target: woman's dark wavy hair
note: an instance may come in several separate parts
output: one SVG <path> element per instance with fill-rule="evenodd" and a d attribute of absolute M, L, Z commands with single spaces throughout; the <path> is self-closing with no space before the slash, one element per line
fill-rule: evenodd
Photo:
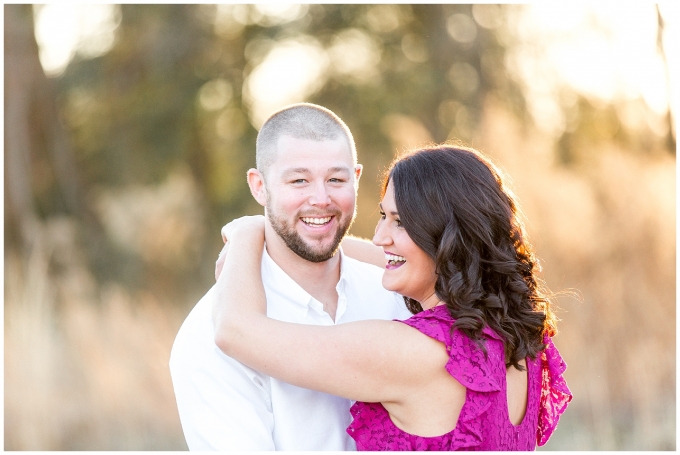
<path fill-rule="evenodd" d="M 539 270 L 538 262 L 525 238 L 523 225 L 518 218 L 518 208 L 509 190 L 504 187 L 499 171 L 480 152 L 467 147 L 440 145 L 417 150 L 395 160 L 383 181 L 383 197 L 389 180 L 393 183 L 395 201 L 401 222 L 411 239 L 435 261 L 437 277 L 435 291 L 455 320 L 454 327 L 475 341 L 484 349 L 482 330 L 487 325 L 504 339 L 506 365 L 524 370 L 518 363 L 526 357 L 533 358 L 544 348 L 543 334 L 555 335 L 556 319 L 550 308 L 550 301 L 540 288 L 539 280 L 535 275 Z M 413 314 L 422 311 L 421 303 L 405 296 L 407 306 Z"/>

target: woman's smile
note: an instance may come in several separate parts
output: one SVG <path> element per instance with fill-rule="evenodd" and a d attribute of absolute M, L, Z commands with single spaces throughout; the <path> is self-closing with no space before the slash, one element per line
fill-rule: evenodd
<path fill-rule="evenodd" d="M 386 269 L 391 270 L 397 269 L 403 265 L 407 260 L 402 256 L 397 255 L 388 251 L 385 251 L 385 255 L 387 262 Z"/>

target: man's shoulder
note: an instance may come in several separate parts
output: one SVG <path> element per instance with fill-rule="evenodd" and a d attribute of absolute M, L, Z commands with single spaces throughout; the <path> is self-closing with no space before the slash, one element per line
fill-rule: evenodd
<path fill-rule="evenodd" d="M 197 361 L 201 351 L 212 351 L 213 329 L 211 315 L 212 306 L 213 288 L 211 288 L 198 302 L 191 310 L 180 327 L 173 343 L 170 360 L 171 362 L 180 360 L 185 361 Z"/>
<path fill-rule="evenodd" d="M 374 265 L 359 261 L 343 255 L 343 274 L 346 284 L 345 293 L 346 291 L 348 309 L 351 313 L 350 319 L 407 319 L 411 314 L 407 311 L 402 297 L 394 292 L 386 290 L 382 284 L 383 269 Z"/>
<path fill-rule="evenodd" d="M 343 255 L 343 272 L 346 278 L 353 281 L 362 282 L 368 284 L 372 284 L 384 290 L 381 283 L 382 281 L 383 269 L 380 268 L 372 264 L 367 263 L 351 258 L 346 255 Z"/>

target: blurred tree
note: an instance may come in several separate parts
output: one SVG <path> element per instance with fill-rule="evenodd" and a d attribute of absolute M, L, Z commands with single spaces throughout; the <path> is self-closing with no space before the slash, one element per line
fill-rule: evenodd
<path fill-rule="evenodd" d="M 71 141 L 62 124 L 56 103 L 56 88 L 53 80 L 46 78 L 39 61 L 37 44 L 34 38 L 32 9 L 30 5 L 5 5 L 5 88 L 5 191 L 6 197 L 5 216 L 6 234 L 5 246 L 30 243 L 38 217 L 63 212 L 75 214 L 82 209 L 79 179 L 75 166 Z"/>
<path fill-rule="evenodd" d="M 308 100 L 327 106 L 339 114 L 353 130 L 367 174 L 361 189 L 377 198 L 376 174 L 405 143 L 398 138 L 405 126 L 421 131 L 420 139 L 437 142 L 455 137 L 470 141 L 488 92 L 504 91 L 500 98 L 521 106 L 521 91 L 504 76 L 503 47 L 490 24 L 502 17 L 502 6 L 475 13 L 477 18 L 486 17 L 486 28 L 475 22 L 472 5 L 310 5 L 307 13 L 291 21 L 272 21 L 254 5 L 239 5 L 226 12 L 229 26 L 220 28 L 215 5 L 123 5 L 115 44 L 109 52 L 97 58 L 75 58 L 55 81 L 58 91 L 49 98 L 58 104 L 59 114 L 49 118 L 64 119 L 70 134 L 63 136 L 61 150 L 73 152 L 84 190 L 125 188 L 131 185 L 158 184 L 187 165 L 202 197 L 208 231 L 216 234 L 203 244 L 191 265 L 159 266 L 119 250 L 102 255 L 100 250 L 91 259 L 102 280 L 111 278 L 138 285 L 156 275 L 159 282 L 183 283 L 187 270 L 199 269 L 209 281 L 210 260 L 219 247 L 218 227 L 226 220 L 257 209 L 242 176 L 253 165 L 256 130 L 249 121 L 253 107 L 242 99 L 244 83 L 266 53 L 255 46 L 269 39 L 269 50 L 284 39 L 314 35 L 329 53 L 345 44 L 350 59 L 362 52 L 348 38 L 359 36 L 377 49 L 377 71 L 365 78 L 359 70 L 351 74 L 339 65 L 348 59 L 335 59 L 328 80 Z M 33 40 L 33 70 L 39 70 L 35 44 Z M 370 235 L 370 228 L 358 223 L 359 235 Z M 25 22 L 31 26 L 30 8 L 24 7 Z M 58 204 L 45 204 L 55 211 L 62 210 Z"/>
<path fill-rule="evenodd" d="M 197 5 L 123 5 L 116 43 L 109 53 L 95 59 L 74 59 L 59 80 L 60 100 L 67 117 L 87 186 L 91 188 L 112 189 L 138 185 L 159 184 L 183 167 L 187 165 L 203 199 L 202 207 L 208 215 L 215 242 L 200 245 L 198 254 L 194 256 L 200 263 L 161 265 L 119 252 L 118 262 L 106 257 L 108 268 L 100 267 L 104 274 L 137 286 L 148 285 L 150 281 L 159 283 L 159 289 L 167 288 L 167 283 L 175 283 L 169 293 L 176 293 L 194 279 L 186 271 L 202 267 L 204 277 L 211 277 L 206 272 L 212 268 L 211 262 L 204 259 L 220 249 L 214 244 L 219 241 L 217 224 L 226 218 L 220 215 L 219 197 L 210 185 L 214 177 L 210 143 L 206 143 L 204 132 L 208 119 L 199 108 L 197 101 L 199 91 L 204 84 L 218 75 L 225 75 L 218 66 L 221 54 L 234 52 L 228 47 L 222 49 L 209 25 L 199 18 Z M 252 147 L 255 132 L 251 131 L 249 145 L 244 137 L 240 147 Z M 234 196 L 231 201 L 246 201 L 245 197 Z M 240 186 L 241 195 L 246 196 L 247 189 Z"/>
<path fill-rule="evenodd" d="M 318 62 L 319 76 L 314 91 L 300 99 L 324 105 L 339 114 L 353 130 L 365 172 L 359 199 L 359 218 L 352 232 L 370 237 L 373 223 L 367 216 L 377 203 L 378 187 L 375 176 L 405 147 L 456 139 L 472 143 L 487 100 L 492 97 L 527 123 L 527 110 L 522 87 L 505 68 L 505 54 L 514 41 L 507 19 L 519 7 L 511 5 L 365 5 L 293 5 L 284 10 L 271 5 L 126 5 L 120 6 L 120 22 L 112 50 L 96 58 L 75 57 L 60 77 L 47 79 L 39 66 L 30 6 L 6 5 L 6 106 L 6 219 L 18 227 L 38 218 L 61 213 L 76 215 L 91 232 L 103 232 L 97 217 L 86 215 L 96 211 L 100 193 L 159 184 L 187 168 L 198 193 L 197 210 L 204 215 L 206 239 L 191 231 L 192 252 L 165 261 L 106 242 L 91 242 L 86 249 L 100 280 L 118 280 L 139 288 L 155 282 L 160 290 L 174 295 L 191 284 L 202 290 L 212 281 L 212 259 L 220 248 L 219 227 L 228 219 L 260 210 L 250 195 L 243 175 L 254 163 L 254 144 L 258 125 L 255 102 L 246 96 L 249 81 L 259 67 L 282 43 L 295 39 L 314 39 L 328 59 L 327 67 Z M 556 148 L 559 163 L 574 164 L 583 158 L 582 144 L 613 139 L 625 142 L 654 142 L 644 130 L 634 134 L 621 126 L 620 113 L 612 106 L 599 107 L 584 99 L 562 105 L 570 124 Z M 11 228 L 7 239 L 21 231 Z"/>
<path fill-rule="evenodd" d="M 655 4 L 657 20 L 657 38 L 656 42 L 659 53 L 663 58 L 666 82 L 670 92 L 670 83 L 671 79 L 666 46 L 664 46 L 664 34 L 666 25 L 658 4 Z M 668 131 L 665 138 L 666 140 L 666 149 L 675 155 L 676 151 L 677 138 L 676 137 L 677 132 L 675 129 L 672 113 L 670 107 L 665 115 Z"/>

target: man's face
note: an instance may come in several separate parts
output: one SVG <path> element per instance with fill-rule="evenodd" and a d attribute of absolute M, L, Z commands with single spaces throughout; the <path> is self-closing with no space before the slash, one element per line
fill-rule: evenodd
<path fill-rule="evenodd" d="M 267 196 L 266 211 L 270 223 L 275 231 L 292 251 L 302 258 L 312 262 L 322 262 L 332 258 L 355 217 L 356 190 L 361 168 L 354 165 L 348 145 L 343 138 L 319 141 L 299 139 L 283 135 L 278 140 L 275 161 L 270 165 L 265 177 L 265 183 Z"/>

